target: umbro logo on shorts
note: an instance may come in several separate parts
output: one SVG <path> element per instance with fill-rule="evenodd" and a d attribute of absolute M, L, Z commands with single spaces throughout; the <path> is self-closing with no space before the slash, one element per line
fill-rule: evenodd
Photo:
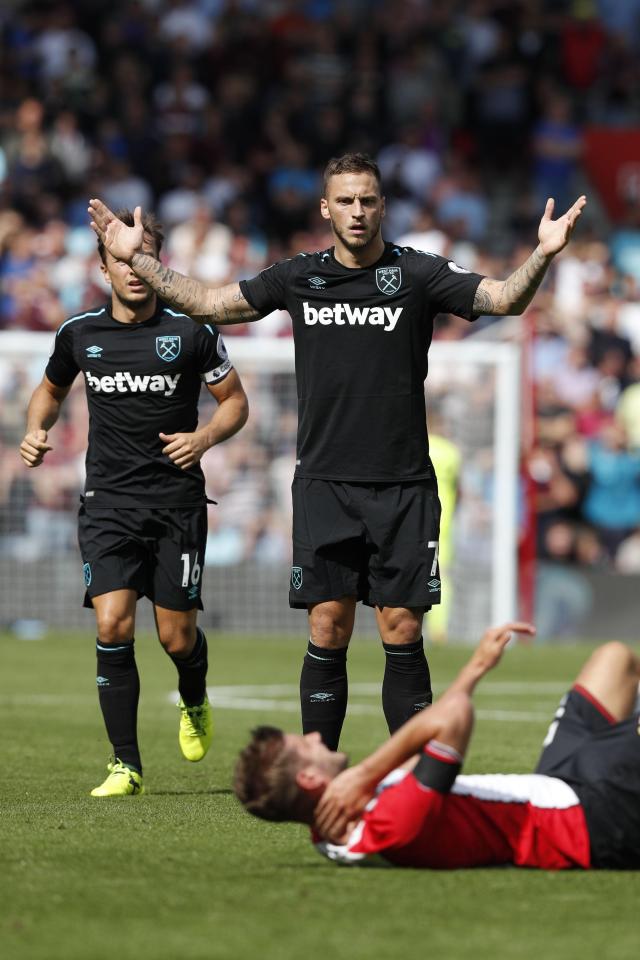
<path fill-rule="evenodd" d="M 395 327 L 403 311 L 403 307 L 394 308 L 373 306 L 356 307 L 348 303 L 336 303 L 331 306 L 323 306 L 316 308 L 304 300 L 303 305 L 303 313 L 305 325 L 310 326 L 318 324 L 326 326 L 334 324 L 340 326 L 363 326 L 367 324 L 377 326 L 382 326 L 385 332 L 391 332 Z"/>
<path fill-rule="evenodd" d="M 427 582 L 430 592 L 436 592 L 440 590 L 441 584 L 440 579 L 435 578 Z"/>
<path fill-rule="evenodd" d="M 319 692 L 312 694 L 309 698 L 310 702 L 327 702 L 335 700 L 335 697 L 333 693 L 325 692 Z"/>

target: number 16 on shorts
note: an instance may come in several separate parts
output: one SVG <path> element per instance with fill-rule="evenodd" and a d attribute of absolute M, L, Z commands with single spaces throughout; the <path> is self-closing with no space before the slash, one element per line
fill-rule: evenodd
<path fill-rule="evenodd" d="M 199 588 L 201 573 L 201 567 L 198 561 L 198 554 L 196 551 L 192 559 L 190 553 L 184 553 L 181 555 L 182 569 L 182 574 L 181 587 L 188 589 L 188 599 L 196 599 L 199 594 Z"/>

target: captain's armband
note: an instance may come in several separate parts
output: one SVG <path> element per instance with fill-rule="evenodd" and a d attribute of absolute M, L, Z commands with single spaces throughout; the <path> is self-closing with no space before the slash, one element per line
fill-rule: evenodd
<path fill-rule="evenodd" d="M 432 739 L 426 746 L 423 754 L 412 771 L 414 776 L 422 786 L 444 794 L 449 792 L 462 766 L 463 757 L 453 748 Z"/>

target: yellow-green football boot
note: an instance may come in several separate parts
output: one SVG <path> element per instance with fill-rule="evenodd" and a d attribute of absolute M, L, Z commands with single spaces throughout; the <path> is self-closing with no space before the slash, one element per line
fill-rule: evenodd
<path fill-rule="evenodd" d="M 182 753 L 187 760 L 194 762 L 200 761 L 207 753 L 211 743 L 213 732 L 212 709 L 206 696 L 201 705 L 187 706 L 181 699 L 178 704 L 180 711 L 179 741 Z"/>
<path fill-rule="evenodd" d="M 145 793 L 141 774 L 114 758 L 108 765 L 109 775 L 103 783 L 91 791 L 91 796 L 100 797 L 139 796 Z"/>

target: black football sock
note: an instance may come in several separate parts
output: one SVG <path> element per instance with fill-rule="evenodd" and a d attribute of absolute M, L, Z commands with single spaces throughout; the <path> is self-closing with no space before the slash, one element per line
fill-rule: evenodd
<path fill-rule="evenodd" d="M 413 715 L 432 702 L 430 673 L 423 647 L 423 638 L 413 643 L 402 645 L 383 644 L 386 659 L 382 693 L 383 708 L 390 734 L 394 732 Z"/>
<path fill-rule="evenodd" d="M 137 715 L 140 687 L 139 676 L 135 659 L 133 640 L 125 644 L 110 645 L 97 643 L 97 681 L 99 700 L 108 737 L 116 758 L 141 773 L 142 768 L 137 738 Z"/>
<path fill-rule="evenodd" d="M 303 733 L 318 731 L 327 747 L 333 750 L 337 749 L 347 707 L 348 691 L 347 666 L 347 647 L 339 649 L 327 649 L 316 646 L 309 640 L 307 653 L 304 658 L 300 681 L 300 695 Z"/>
<path fill-rule="evenodd" d="M 181 698 L 186 706 L 196 706 L 202 704 L 206 694 L 206 678 L 208 667 L 208 650 L 206 638 L 202 630 L 198 626 L 195 644 L 190 654 L 184 658 L 169 654 L 177 669 L 179 678 L 178 687 Z"/>

